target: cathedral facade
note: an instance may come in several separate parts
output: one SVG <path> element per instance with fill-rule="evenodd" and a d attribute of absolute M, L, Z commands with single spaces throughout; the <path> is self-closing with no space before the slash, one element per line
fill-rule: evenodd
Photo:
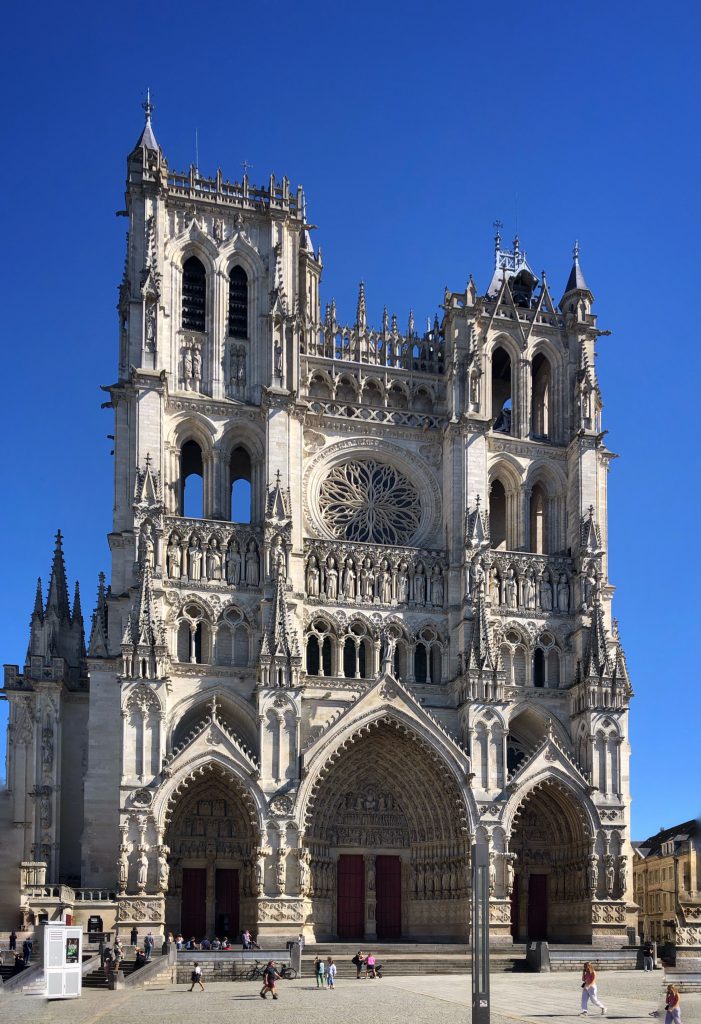
<path fill-rule="evenodd" d="M 80 923 L 97 916 L 105 929 L 236 936 L 244 926 L 265 938 L 469 940 L 471 847 L 477 835 L 488 840 L 492 941 L 536 939 L 620 945 L 637 919 L 632 897 L 627 722 L 631 688 L 611 606 L 614 588 L 608 581 L 607 474 L 612 455 L 604 443 L 595 359 L 597 323 L 577 253 L 559 304 L 515 241 L 509 250 L 497 233 L 492 281 L 482 294 L 474 282 L 443 295 L 440 315 L 419 330 L 411 314 L 404 334 L 386 310 L 377 328 L 369 326 L 363 284 L 352 325 L 320 303 L 321 250 L 313 244 L 303 191 L 273 177 L 264 186 L 171 171 L 155 137 L 148 104 L 145 128 L 127 163 L 125 270 L 119 293 L 119 348 L 116 381 L 103 389 L 114 418 L 115 487 L 109 586 L 102 577 L 86 645 L 79 594 L 70 603 L 60 534 L 46 597 L 39 582 L 25 667 L 6 666 L 3 695 L 10 703 L 7 787 L 0 795 L 0 928 L 68 914 Z"/>

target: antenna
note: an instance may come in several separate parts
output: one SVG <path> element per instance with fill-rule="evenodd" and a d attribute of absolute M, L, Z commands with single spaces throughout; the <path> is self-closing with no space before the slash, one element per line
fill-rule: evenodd
<path fill-rule="evenodd" d="M 199 171 L 199 158 L 198 135 L 198 130 L 199 129 L 195 128 L 195 149 L 196 153 L 195 166 L 197 171 Z"/>

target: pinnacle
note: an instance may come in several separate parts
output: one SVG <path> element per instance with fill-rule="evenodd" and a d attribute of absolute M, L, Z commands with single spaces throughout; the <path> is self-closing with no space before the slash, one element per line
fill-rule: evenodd
<path fill-rule="evenodd" d="M 59 528 L 57 532 L 48 593 L 46 611 L 53 610 L 57 615 L 70 618 L 70 611 L 64 557 L 62 545 L 62 534 Z"/>
<path fill-rule="evenodd" d="M 41 577 L 38 577 L 33 614 L 43 621 L 43 601 L 42 582 Z"/>

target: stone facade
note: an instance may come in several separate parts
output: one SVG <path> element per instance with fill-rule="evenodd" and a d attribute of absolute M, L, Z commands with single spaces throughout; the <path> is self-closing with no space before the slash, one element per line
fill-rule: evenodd
<path fill-rule="evenodd" d="M 639 909 L 639 931 L 642 936 L 661 943 L 672 943 L 676 945 L 678 955 L 683 955 L 690 947 L 697 958 L 701 944 L 701 828 L 698 820 L 691 820 L 658 832 L 644 841 L 633 843 L 634 896 Z"/>
<path fill-rule="evenodd" d="M 481 296 L 471 277 L 464 291 L 445 291 L 439 317 L 419 331 L 411 314 L 405 334 L 385 311 L 380 328 L 369 327 L 362 284 L 353 325 L 341 325 L 333 302 L 320 312 L 321 251 L 312 244 L 303 191 L 273 177 L 265 187 L 172 172 L 155 138 L 148 106 L 145 130 L 128 159 L 126 262 L 119 294 L 118 378 L 104 390 L 115 421 L 115 485 L 111 585 L 101 581 L 86 654 L 78 595 L 70 608 L 59 537 L 47 603 L 38 592 L 26 667 L 6 667 L 4 694 L 10 702 L 8 790 L 3 796 L 2 913 L 99 912 L 107 924 L 233 934 L 240 925 L 271 936 L 466 939 L 469 926 L 469 849 L 479 829 L 489 838 L 492 936 L 619 943 L 636 920 L 630 866 L 627 712 L 631 690 L 611 605 L 607 550 L 607 472 L 613 454 L 605 447 L 595 360 L 597 325 L 577 254 L 559 306 L 518 245 L 507 251 L 497 234 L 493 279 Z"/>

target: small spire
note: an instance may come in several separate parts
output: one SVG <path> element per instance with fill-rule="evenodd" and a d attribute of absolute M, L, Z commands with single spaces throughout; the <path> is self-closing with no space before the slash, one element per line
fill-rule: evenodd
<path fill-rule="evenodd" d="M 415 327 L 414 314 L 412 309 L 410 309 L 409 313 L 407 335 L 409 338 L 413 337 L 415 331 Z"/>
<path fill-rule="evenodd" d="M 386 305 L 383 307 L 382 326 L 383 332 L 386 334 L 388 331 L 388 326 L 389 322 L 388 317 L 388 311 Z"/>
<path fill-rule="evenodd" d="M 501 240 L 501 236 L 500 232 L 503 227 L 503 222 L 497 219 L 493 222 L 493 226 L 496 232 L 494 237 L 495 247 L 495 253 L 497 256 L 500 250 Z"/>
<path fill-rule="evenodd" d="M 151 121 L 151 118 L 153 110 L 153 105 L 151 102 L 150 89 L 151 88 L 147 87 L 146 99 L 142 105 L 145 112 L 146 124 L 149 125 Z"/>
<path fill-rule="evenodd" d="M 61 617 L 70 618 L 70 611 L 64 557 L 62 545 L 62 534 L 59 528 L 57 532 L 47 600 L 46 611 L 52 610 Z"/>
<path fill-rule="evenodd" d="M 578 263 L 580 251 L 579 244 L 578 240 L 575 240 L 573 251 L 573 260 Z"/>
<path fill-rule="evenodd" d="M 41 577 L 38 577 L 33 614 L 35 616 L 41 621 L 43 621 L 43 597 Z"/>
<path fill-rule="evenodd" d="M 74 596 L 72 614 L 72 622 L 77 622 L 78 621 L 82 624 L 82 613 L 79 582 L 76 580 L 74 592 Z"/>
<path fill-rule="evenodd" d="M 152 125 L 152 116 L 154 107 L 151 101 L 150 89 L 147 89 L 146 99 L 142 104 L 145 114 L 145 124 L 139 139 L 134 150 L 143 149 L 148 151 L 159 152 L 160 148 L 155 138 Z"/>
<path fill-rule="evenodd" d="M 356 325 L 359 332 L 364 333 L 367 327 L 367 319 L 366 304 L 364 282 L 361 280 L 359 284 L 359 290 L 356 317 Z"/>
<path fill-rule="evenodd" d="M 575 241 L 573 249 L 573 264 L 565 289 L 564 295 L 572 291 L 577 291 L 591 293 L 582 272 L 579 261 L 580 253 L 579 241 Z"/>

